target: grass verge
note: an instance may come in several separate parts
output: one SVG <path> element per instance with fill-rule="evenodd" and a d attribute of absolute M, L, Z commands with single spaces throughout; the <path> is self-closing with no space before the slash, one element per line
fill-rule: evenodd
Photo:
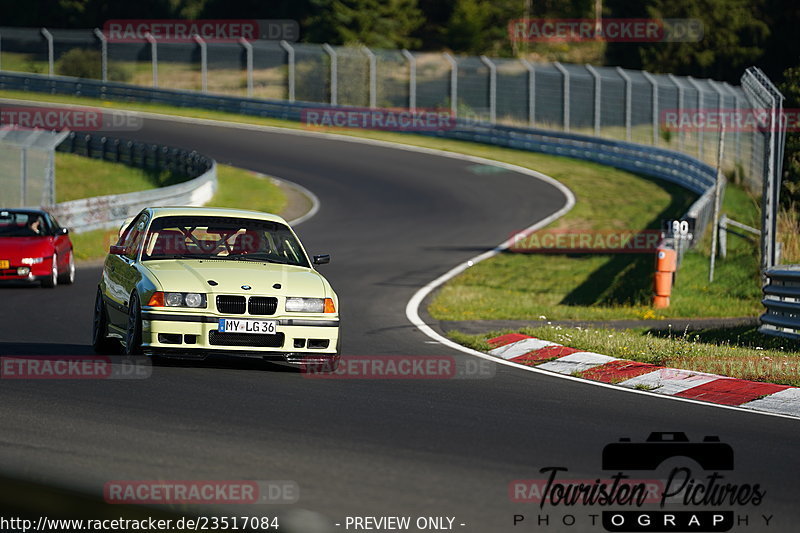
<path fill-rule="evenodd" d="M 523 328 L 517 332 L 576 348 L 620 358 L 681 369 L 705 372 L 748 380 L 800 386 L 800 355 L 797 345 L 788 340 L 763 336 L 753 327 L 714 329 L 686 332 L 676 331 L 617 330 L 553 327 Z M 456 342 L 477 350 L 486 351 L 490 349 L 487 340 L 512 331 L 506 330 L 477 335 L 471 335 L 459 332 L 451 332 L 447 335 Z"/>
<path fill-rule="evenodd" d="M 286 194 L 272 179 L 256 176 L 251 172 L 234 167 L 218 164 L 218 177 L 219 187 L 217 193 L 207 205 L 211 207 L 226 207 L 276 213 L 281 213 L 286 205 Z M 70 235 L 74 245 L 76 260 L 90 260 L 104 257 L 110 244 L 116 241 L 117 230 L 100 230 Z M 68 173 L 62 174 L 57 172 L 57 187 L 62 186 L 62 178 L 67 183 L 75 179 L 75 175 Z M 129 170 L 137 170 L 120 164 L 107 163 L 113 166 L 120 175 L 125 176 Z M 124 182 L 124 186 L 131 187 L 135 184 L 143 184 L 131 175 L 130 181 L 120 180 Z M 90 163 L 96 161 L 79 156 L 73 156 Z M 109 194 L 114 191 L 99 192 L 99 194 Z"/>

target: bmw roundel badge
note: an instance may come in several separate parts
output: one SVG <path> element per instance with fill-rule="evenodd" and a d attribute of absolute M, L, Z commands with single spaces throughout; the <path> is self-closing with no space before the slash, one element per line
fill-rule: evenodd
<path fill-rule="evenodd" d="M 240 287 L 244 290 L 251 290 L 251 286 L 247 285 L 243 285 Z"/>

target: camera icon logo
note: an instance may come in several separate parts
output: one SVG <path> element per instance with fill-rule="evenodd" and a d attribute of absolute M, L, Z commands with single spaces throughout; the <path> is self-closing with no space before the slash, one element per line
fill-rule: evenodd
<path fill-rule="evenodd" d="M 733 470 L 734 464 L 733 448 L 729 444 L 721 442 L 718 436 L 707 436 L 700 442 L 691 442 L 684 432 L 652 432 L 644 442 L 631 442 L 630 438 L 621 438 L 619 442 L 607 444 L 604 448 L 602 454 L 602 469 L 607 470 L 655 470 L 665 460 L 676 457 L 686 457 L 694 460 L 705 470 Z"/>

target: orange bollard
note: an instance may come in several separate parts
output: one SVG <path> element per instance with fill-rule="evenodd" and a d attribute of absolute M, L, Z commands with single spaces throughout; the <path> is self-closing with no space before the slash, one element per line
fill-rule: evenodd
<path fill-rule="evenodd" d="M 670 302 L 670 298 L 665 296 L 654 296 L 653 301 L 653 307 L 657 309 L 665 308 L 669 307 Z"/>
<path fill-rule="evenodd" d="M 656 271 L 661 272 L 675 272 L 677 268 L 677 254 L 676 250 L 662 248 L 658 248 L 656 256 Z"/>

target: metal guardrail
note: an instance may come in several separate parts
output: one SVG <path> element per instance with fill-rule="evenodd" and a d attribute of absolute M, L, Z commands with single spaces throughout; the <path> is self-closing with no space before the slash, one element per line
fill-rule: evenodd
<path fill-rule="evenodd" d="M 72 153 L 150 170 L 167 170 L 185 177 L 188 181 L 161 188 L 124 194 L 102 196 L 77 200 L 56 204 L 51 210 L 61 224 L 78 233 L 95 229 L 115 227 L 144 208 L 150 206 L 183 205 L 203 205 L 212 198 L 217 188 L 216 161 L 194 151 L 103 136 L 82 135 L 73 132 L 58 146 L 57 151 Z"/>
<path fill-rule="evenodd" d="M 454 129 L 431 132 L 408 132 L 445 138 L 463 140 L 586 160 L 669 181 L 701 195 L 714 185 L 716 177 L 715 169 L 695 158 L 679 152 L 662 148 L 565 132 L 468 122 L 458 120 Z M 190 91 L 148 88 L 121 83 L 65 77 L 5 72 L 0 72 L 0 89 L 73 95 L 127 102 L 151 103 L 182 107 L 188 107 L 296 121 L 300 121 L 303 109 L 325 107 L 325 104 L 258 99 L 206 94 Z M 710 216 L 699 216 L 695 223 L 695 235 L 702 235 Z M 705 212 L 705 204 L 694 210 Z"/>
<path fill-rule="evenodd" d="M 781 336 L 800 341 L 800 265 L 774 267 L 766 270 L 765 274 L 767 281 L 763 288 L 764 298 L 762 302 L 767 311 L 760 317 L 761 324 L 759 332 L 775 336 Z"/>

